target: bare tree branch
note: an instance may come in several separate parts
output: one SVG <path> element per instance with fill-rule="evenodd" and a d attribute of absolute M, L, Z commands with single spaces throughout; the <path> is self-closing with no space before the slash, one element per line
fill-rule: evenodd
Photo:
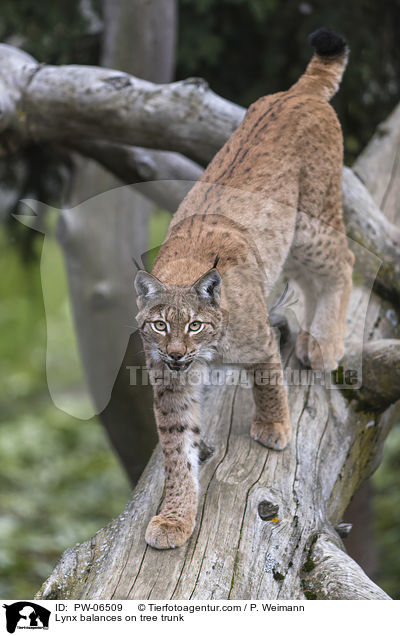
<path fill-rule="evenodd" d="M 246 110 L 214 94 L 203 80 L 193 79 L 163 85 L 153 84 L 118 71 L 77 65 L 56 67 L 37 64 L 31 57 L 10 46 L 0 45 L 0 82 L 4 84 L 6 96 L 1 98 L 0 131 L 8 129 L 21 140 L 58 141 L 82 137 L 101 139 L 136 146 L 153 147 L 180 152 L 203 162 L 207 162 L 223 144 L 243 118 Z M 8 79 L 10 66 L 14 75 L 14 84 Z"/>
<path fill-rule="evenodd" d="M 381 412 L 400 399 L 400 340 L 392 339 L 382 339 L 369 342 L 364 345 L 362 352 L 362 387 L 354 392 L 353 398 L 359 401 L 359 408 L 372 411 Z M 353 353 L 349 352 L 346 356 L 345 364 L 352 368 L 354 360 L 359 358 L 360 350 Z"/>
<path fill-rule="evenodd" d="M 135 190 L 143 193 L 161 207 L 173 213 L 196 180 L 201 176 L 203 170 L 199 165 L 182 155 L 172 152 L 130 146 L 97 140 L 91 140 L 83 139 L 64 144 L 86 156 L 94 159 L 127 184 L 135 184 Z M 140 182 L 146 182 L 145 187 L 140 187 Z"/>

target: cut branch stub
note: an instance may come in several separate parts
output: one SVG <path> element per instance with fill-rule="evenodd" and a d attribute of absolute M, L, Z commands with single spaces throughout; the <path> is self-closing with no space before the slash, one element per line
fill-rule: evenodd
<path fill-rule="evenodd" d="M 333 539 L 327 536 L 319 536 L 310 549 L 302 577 L 306 598 L 311 599 L 339 600 L 337 599 L 358 600 L 368 599 L 383 600 L 390 600 L 389 596 L 366 576 L 362 569 L 353 561 Z"/>
<path fill-rule="evenodd" d="M 365 343 L 362 353 L 362 387 L 355 392 L 350 393 L 350 396 L 358 401 L 360 409 L 370 411 L 381 412 L 400 399 L 400 340 L 394 339 L 381 339 Z M 346 363 L 351 369 L 352 359 L 359 360 L 359 352 L 349 352 L 346 356 Z"/>

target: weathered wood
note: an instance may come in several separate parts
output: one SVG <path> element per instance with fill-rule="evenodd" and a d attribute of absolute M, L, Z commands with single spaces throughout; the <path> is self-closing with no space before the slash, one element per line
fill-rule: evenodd
<path fill-rule="evenodd" d="M 350 169 L 345 168 L 343 172 L 343 194 L 344 214 L 346 225 L 346 232 L 351 239 L 364 248 L 358 253 L 365 267 L 360 269 L 368 270 L 366 259 L 370 258 L 368 252 L 375 254 L 382 261 L 376 278 L 377 291 L 392 297 L 396 304 L 400 307 L 400 229 L 387 220 L 376 204 L 366 188 Z"/>
<path fill-rule="evenodd" d="M 283 453 L 275 453 L 259 447 L 249 438 L 249 424 L 252 402 L 249 388 L 212 388 L 206 397 L 206 441 L 214 447 L 214 455 L 201 470 L 202 496 L 196 529 L 189 543 L 175 551 L 157 552 L 144 543 L 145 528 L 160 502 L 163 488 L 163 473 L 160 453 L 158 448 L 138 485 L 131 501 L 122 516 L 88 542 L 68 551 L 40 592 L 37 598 L 187 598 L 195 599 L 260 598 L 299 599 L 312 595 L 309 581 L 304 587 L 304 568 L 310 560 L 313 539 L 330 529 L 339 521 L 353 491 L 365 476 L 366 457 L 373 456 L 388 428 L 379 432 L 377 423 L 371 423 L 368 415 L 349 416 L 344 398 L 336 390 L 331 393 L 329 407 L 324 390 L 296 388 L 291 391 L 291 410 L 295 435 L 290 447 Z M 367 599 L 385 597 L 353 563 L 359 575 L 353 582 L 353 597 L 337 583 L 335 598 L 358 598 L 356 591 L 361 582 Z M 263 521 L 257 512 L 260 501 L 270 501 L 280 507 L 275 520 Z M 345 572 L 350 559 L 341 551 L 335 561 L 335 568 Z M 342 492 L 340 486 L 341 475 L 353 474 L 355 464 L 361 468 Z M 317 597 L 327 598 L 326 592 L 314 591 Z"/>
<path fill-rule="evenodd" d="M 365 576 L 360 567 L 351 558 L 344 554 L 341 547 L 334 538 L 322 535 L 316 539 L 311 551 L 311 555 L 305 563 L 304 574 L 302 579 L 304 588 L 307 598 L 329 600 L 342 599 L 369 600 L 367 599 L 385 600 L 389 598 L 381 589 Z"/>
<path fill-rule="evenodd" d="M 397 233 L 400 219 L 400 199 L 393 196 L 395 188 L 399 185 L 398 162 L 399 139 L 400 129 L 400 107 L 398 106 L 385 122 L 380 125 L 371 140 L 353 165 L 353 171 L 359 177 L 377 206 L 383 210 L 385 219 L 392 221 L 397 220 Z M 366 566 L 369 577 L 380 570 L 378 563 L 379 558 L 372 530 L 374 511 L 371 499 L 373 488 L 368 479 L 357 491 L 344 515 L 345 519 L 352 522 L 354 527 L 345 543 L 350 555 L 363 567 Z M 373 392 L 369 400 L 367 392 L 365 403 L 366 408 L 379 404 L 380 401 L 373 386 L 369 385 Z M 386 320 L 396 323 L 398 317 L 392 308 L 387 308 Z M 359 397 L 365 392 L 365 385 L 366 377 L 364 373 L 363 382 Z M 392 225 L 387 234 L 390 243 L 392 231 L 396 226 Z M 365 210 L 365 223 L 369 220 Z"/>

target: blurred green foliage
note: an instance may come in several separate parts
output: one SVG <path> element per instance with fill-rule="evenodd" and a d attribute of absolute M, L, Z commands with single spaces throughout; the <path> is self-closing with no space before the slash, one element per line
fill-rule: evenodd
<path fill-rule="evenodd" d="M 89 16 L 82 9 L 83 3 L 73 0 L 44 0 L 37 2 L 30 0 L 2 0 L 0 14 L 0 40 L 21 48 L 29 53 L 40 62 L 48 64 L 97 64 L 100 50 L 99 32 L 92 28 Z M 92 3 L 95 10 L 96 3 Z"/>
<path fill-rule="evenodd" d="M 0 598 L 31 598 L 51 571 L 63 550 L 76 542 L 88 539 L 101 527 L 122 511 L 128 498 L 130 489 L 125 475 L 111 450 L 103 429 L 95 419 L 83 421 L 69 416 L 54 406 L 48 393 L 45 370 L 46 328 L 41 285 L 39 261 L 34 261 L 29 268 L 22 264 L 15 247 L 15 241 L 0 230 L 0 267 L 3 274 L 0 280 L 0 368 L 2 381 L 0 389 Z M 76 389 L 75 375 L 64 369 L 64 389 L 75 400 L 83 399 Z M 62 264 L 54 256 L 51 286 L 55 291 L 63 282 Z M 70 347 L 70 334 L 64 329 L 59 329 L 60 350 Z M 53 248 L 46 238 L 48 251 Z"/>
<path fill-rule="evenodd" d="M 394 599 L 400 599 L 400 549 L 399 545 L 400 529 L 400 490 L 399 483 L 400 461 L 400 422 L 391 433 L 385 445 L 382 463 L 372 478 L 373 493 L 372 506 L 374 535 L 378 551 L 379 570 L 377 579 L 377 583 Z"/>

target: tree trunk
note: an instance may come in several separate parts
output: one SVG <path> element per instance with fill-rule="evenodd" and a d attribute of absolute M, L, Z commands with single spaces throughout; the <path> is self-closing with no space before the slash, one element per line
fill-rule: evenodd
<path fill-rule="evenodd" d="M 173 78 L 175 66 L 175 56 L 177 32 L 177 0 L 103 0 L 103 13 L 105 29 L 103 37 L 103 65 L 120 70 L 157 83 L 169 82 Z"/>
<path fill-rule="evenodd" d="M 75 153 L 73 178 L 70 186 L 68 206 L 60 215 L 60 241 L 64 254 L 79 346 L 94 407 L 124 468 L 132 483 L 136 483 L 156 443 L 151 391 L 149 387 L 129 386 L 126 365 L 144 365 L 142 346 L 137 333 L 130 334 L 135 308 L 132 282 L 134 275 L 132 256 L 147 252 L 149 241 L 149 221 L 154 204 L 134 190 L 120 187 L 123 183 L 93 159 L 85 158 Z M 144 3 L 140 0 L 103 0 L 104 26 L 102 64 L 157 82 L 171 82 L 173 72 L 176 34 L 176 0 L 154 0 Z M 96 198 L 91 206 L 89 199 L 109 190 L 109 196 Z"/>
<path fill-rule="evenodd" d="M 196 527 L 191 539 L 179 549 L 160 552 L 145 545 L 144 536 L 146 525 L 159 506 L 163 492 L 164 477 L 160 450 L 157 446 L 125 510 L 120 517 L 83 544 L 67 550 L 36 598 L 78 598 L 305 599 L 389 599 L 345 552 L 340 536 L 342 516 L 355 490 L 379 465 L 383 443 L 400 410 L 400 329 L 394 308 L 400 297 L 399 274 L 399 211 L 388 221 L 360 180 L 350 169 L 345 169 L 343 183 L 346 225 L 357 259 L 348 316 L 344 370 L 363 371 L 361 388 L 339 389 L 302 381 L 293 349 L 294 327 L 282 350 L 285 367 L 292 370 L 288 390 L 294 438 L 286 449 L 279 453 L 264 448 L 250 440 L 249 429 L 253 407 L 251 391 L 245 386 L 205 386 L 203 427 L 205 440 L 214 451 L 201 468 L 201 498 Z M 157 87 L 111 71 L 62 67 L 55 69 L 34 69 L 34 63 L 8 47 L 6 52 L 0 46 L 0 52 L 14 68 L 14 86 L 3 101 L 1 142 L 4 149 L 11 140 L 20 143 L 32 133 L 61 142 L 65 136 L 55 129 L 65 120 L 71 143 L 86 130 L 86 152 L 96 136 L 107 144 L 119 144 L 126 128 L 124 144 L 144 143 L 150 147 L 186 152 L 199 161 L 208 161 L 243 117 L 243 110 L 208 91 L 202 83 L 186 82 Z M 22 97 L 29 123 L 25 128 L 13 114 Z M 78 81 L 83 79 L 97 89 L 81 95 Z M 106 131 L 99 124 L 107 111 L 111 122 Z M 165 154 L 162 158 L 173 167 L 176 155 Z M 48 119 L 38 115 L 40 99 Z M 383 264 L 376 277 L 377 283 L 371 291 L 380 259 Z M 132 159 L 132 152 L 125 151 L 123 157 Z"/>

